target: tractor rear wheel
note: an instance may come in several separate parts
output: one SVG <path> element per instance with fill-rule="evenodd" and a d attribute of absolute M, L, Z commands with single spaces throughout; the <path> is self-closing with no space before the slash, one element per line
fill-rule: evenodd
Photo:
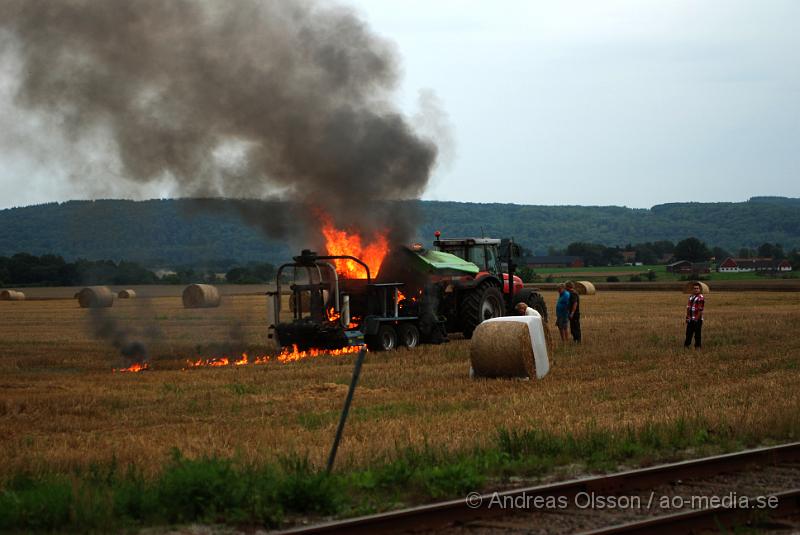
<path fill-rule="evenodd" d="M 504 302 L 503 295 L 499 288 L 490 284 L 486 284 L 468 292 L 464 297 L 461 304 L 460 316 L 463 334 L 465 338 L 471 338 L 474 329 L 482 322 L 488 319 L 503 316 L 504 312 Z"/>
<path fill-rule="evenodd" d="M 537 311 L 542 317 L 544 323 L 546 324 L 548 317 L 547 306 L 543 297 L 538 291 L 531 289 L 524 289 L 514 295 L 513 305 L 515 305 L 520 302 L 524 302 L 531 308 Z M 513 315 L 516 311 L 512 310 L 508 312 Z"/>
<path fill-rule="evenodd" d="M 377 334 L 373 336 L 369 336 L 365 337 L 366 345 L 370 351 L 387 351 L 394 350 L 397 346 L 398 338 L 397 333 L 391 325 L 382 325 L 379 329 Z"/>
<path fill-rule="evenodd" d="M 415 347 L 419 344 L 420 338 L 420 331 L 413 323 L 402 323 L 398 328 L 399 343 L 404 346 L 410 349 Z"/>
<path fill-rule="evenodd" d="M 547 324 L 548 316 L 547 306 L 545 301 L 542 295 L 537 292 L 532 292 L 526 301 L 529 307 L 537 311 L 542 317 L 544 323 Z"/>

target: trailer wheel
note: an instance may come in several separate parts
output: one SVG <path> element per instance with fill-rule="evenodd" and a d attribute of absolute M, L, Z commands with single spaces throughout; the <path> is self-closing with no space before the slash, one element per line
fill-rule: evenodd
<path fill-rule="evenodd" d="M 398 328 L 399 343 L 408 348 L 414 348 L 419 344 L 420 338 L 420 331 L 416 326 L 410 323 L 403 323 Z"/>
<path fill-rule="evenodd" d="M 397 346 L 398 336 L 397 338 L 397 333 L 391 325 L 382 325 L 379 329 L 377 335 L 369 336 L 365 339 L 367 346 L 370 351 L 387 351 L 394 350 Z"/>

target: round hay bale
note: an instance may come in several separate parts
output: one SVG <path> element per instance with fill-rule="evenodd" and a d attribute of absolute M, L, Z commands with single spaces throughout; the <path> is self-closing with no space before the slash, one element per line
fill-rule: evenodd
<path fill-rule="evenodd" d="M 74 299 L 78 299 L 80 295 L 81 292 L 79 291 L 77 292 L 75 292 L 73 296 Z"/>
<path fill-rule="evenodd" d="M 126 289 L 119 292 L 118 291 L 117 297 L 121 299 L 129 299 L 136 298 L 136 292 L 132 289 Z"/>
<path fill-rule="evenodd" d="M 10 290 L 2 290 L 0 293 L 0 300 L 16 301 L 20 301 L 25 300 L 26 297 L 24 293 L 20 291 Z"/>
<path fill-rule="evenodd" d="M 579 295 L 592 295 L 596 294 L 596 289 L 593 283 L 589 281 L 575 281 L 575 288 Z"/>
<path fill-rule="evenodd" d="M 493 377 L 542 379 L 549 371 L 548 349 L 546 342 L 546 333 L 540 314 L 529 315 L 492 318 L 481 323 L 476 329 L 472 337 L 470 351 L 471 368 L 470 373 L 471 377 Z"/>
<path fill-rule="evenodd" d="M 519 322 L 482 322 L 474 331 L 471 343 L 470 354 L 471 365 L 476 376 L 496 378 L 501 377 L 511 378 L 518 377 L 535 377 L 534 356 L 528 327 L 524 324 Z"/>
<path fill-rule="evenodd" d="M 183 304 L 185 308 L 213 308 L 220 306 L 221 298 L 219 292 L 215 286 L 204 284 L 192 284 L 185 288 L 182 295 Z"/>
<path fill-rule="evenodd" d="M 683 293 L 688 294 L 692 294 L 692 289 L 695 284 L 699 284 L 701 288 L 701 294 L 705 294 L 709 293 L 710 289 L 708 285 L 701 281 L 687 281 L 684 286 Z"/>
<path fill-rule="evenodd" d="M 113 306 L 114 295 L 108 287 L 104 286 L 90 286 L 82 289 L 78 294 L 78 300 L 81 308 L 105 308 Z"/>

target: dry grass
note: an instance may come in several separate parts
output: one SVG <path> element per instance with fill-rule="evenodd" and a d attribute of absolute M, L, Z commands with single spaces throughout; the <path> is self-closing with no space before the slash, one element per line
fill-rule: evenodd
<path fill-rule="evenodd" d="M 489 444 L 498 428 L 521 429 L 539 428 L 551 432 L 579 431 L 590 426 L 612 429 L 698 416 L 756 437 L 782 434 L 775 427 L 787 422 L 796 429 L 800 411 L 800 343 L 797 326 L 800 321 L 800 293 L 715 293 L 708 298 L 703 352 L 682 350 L 684 295 L 677 292 L 607 292 L 583 298 L 583 346 L 561 345 L 554 350 L 552 372 L 542 381 L 468 380 L 468 341 L 458 340 L 442 345 L 368 356 L 340 452 L 339 466 L 362 466 L 396 452 L 399 446 L 427 444 L 457 449 Z M 205 454 L 238 455 L 246 461 L 268 461 L 287 453 L 307 453 L 314 463 L 324 463 L 352 369 L 352 357 L 325 357 L 297 363 L 181 371 L 183 360 L 210 351 L 242 348 L 264 350 L 264 297 L 227 297 L 219 309 L 183 310 L 179 297 L 119 301 L 107 312 L 122 324 L 141 331 L 158 324 L 164 337 L 152 347 L 154 371 L 138 374 L 110 373 L 120 363 L 112 348 L 87 336 L 90 311 L 79 309 L 75 301 L 0 302 L 0 433 L 1 478 L 23 469 L 63 471 L 109 461 L 134 462 L 151 474 L 160 469 L 173 446 L 190 456 Z"/>

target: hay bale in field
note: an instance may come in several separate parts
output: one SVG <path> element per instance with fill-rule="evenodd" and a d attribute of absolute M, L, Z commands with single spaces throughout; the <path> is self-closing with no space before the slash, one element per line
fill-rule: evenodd
<path fill-rule="evenodd" d="M 710 289 L 708 285 L 701 281 L 687 281 L 683 288 L 683 293 L 688 294 L 692 294 L 692 289 L 695 284 L 699 284 L 701 288 L 701 293 L 705 294 L 709 293 Z"/>
<path fill-rule="evenodd" d="M 81 292 L 79 291 L 77 292 L 75 292 L 73 296 L 73 299 L 78 299 L 80 295 Z"/>
<path fill-rule="evenodd" d="M 473 375 L 477 377 L 506 378 L 543 377 L 549 372 L 549 364 L 546 337 L 541 317 L 538 313 L 534 316 L 517 316 L 493 318 L 478 325 L 473 334 L 470 347 L 470 358 Z"/>
<path fill-rule="evenodd" d="M 596 289 L 593 283 L 589 281 L 577 281 L 573 284 L 575 284 L 575 288 L 579 295 L 592 295 L 596 294 Z"/>
<path fill-rule="evenodd" d="M 185 288 L 182 295 L 183 304 L 185 308 L 213 308 L 220 306 L 221 298 L 218 289 L 212 285 L 202 284 L 192 284 Z"/>
<path fill-rule="evenodd" d="M 104 286 L 90 286 L 82 289 L 78 294 L 78 300 L 81 308 L 105 308 L 113 306 L 114 295 L 108 287 Z"/>
<path fill-rule="evenodd" d="M 136 292 L 132 289 L 126 289 L 119 292 L 118 291 L 117 297 L 123 299 L 129 299 L 136 298 Z"/>
<path fill-rule="evenodd" d="M 14 301 L 18 301 L 25 300 L 26 297 L 24 293 L 20 291 L 10 290 L 2 290 L 0 293 L 0 300 Z"/>

